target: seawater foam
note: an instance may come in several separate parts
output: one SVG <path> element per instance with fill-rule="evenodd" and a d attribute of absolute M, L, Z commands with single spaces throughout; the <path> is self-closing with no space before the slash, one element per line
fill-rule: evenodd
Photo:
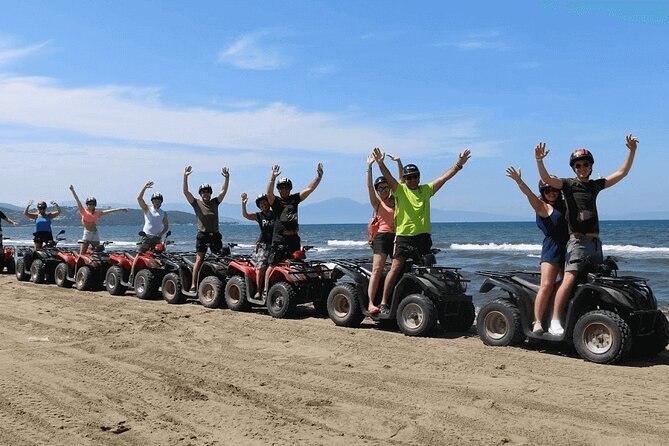
<path fill-rule="evenodd" d="M 518 252 L 537 251 L 541 251 L 543 245 L 533 244 L 515 244 L 507 243 L 497 244 L 493 243 L 483 244 L 460 244 L 454 243 L 450 245 L 450 249 L 454 250 L 471 251 L 513 251 Z M 649 255 L 661 257 L 669 257 L 669 247 L 644 247 L 632 245 L 603 245 L 602 249 L 605 255 L 613 255 L 632 254 Z"/>
<path fill-rule="evenodd" d="M 369 246 L 367 241 L 343 240 L 328 240 L 327 243 L 328 246 L 340 247 L 355 248 L 368 248 Z"/>

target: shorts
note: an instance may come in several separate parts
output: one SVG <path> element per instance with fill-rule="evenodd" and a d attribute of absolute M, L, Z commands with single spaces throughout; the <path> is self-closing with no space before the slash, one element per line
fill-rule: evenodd
<path fill-rule="evenodd" d="M 198 232 L 196 239 L 196 253 L 206 253 L 208 248 L 213 253 L 219 253 L 222 249 L 222 235 L 218 232 Z"/>
<path fill-rule="evenodd" d="M 137 245 L 137 252 L 140 253 L 148 251 L 152 251 L 155 249 L 155 245 L 161 242 L 161 236 L 145 235 L 147 236 L 141 236 L 139 241 Z"/>
<path fill-rule="evenodd" d="M 394 246 L 393 258 L 405 258 L 403 259 L 412 258 L 418 261 L 424 256 L 431 253 L 432 244 L 431 235 L 426 233 L 413 236 L 396 236 Z"/>
<path fill-rule="evenodd" d="M 33 233 L 34 237 L 33 241 L 37 243 L 45 243 L 50 241 L 54 241 L 52 232 L 46 231 L 40 231 Z"/>
<path fill-rule="evenodd" d="M 254 266 L 258 269 L 265 268 L 268 266 L 269 262 L 270 246 L 265 244 L 259 243 L 257 246 L 256 251 L 253 257 L 253 262 Z"/>
<path fill-rule="evenodd" d="M 390 233 L 384 232 L 382 233 L 380 232 L 376 234 L 372 246 L 373 254 L 383 254 L 387 255 L 392 256 L 394 247 L 395 233 Z"/>
<path fill-rule="evenodd" d="M 283 241 L 279 244 L 273 244 L 270 249 L 268 260 L 269 264 L 274 265 L 292 257 L 293 253 L 301 249 L 301 241 L 299 235 L 283 236 Z"/>
<path fill-rule="evenodd" d="M 599 264 L 603 262 L 603 257 L 601 241 L 598 237 L 580 236 L 571 235 L 567 244 L 565 260 L 565 271 L 573 271 L 578 272 L 586 262 L 584 260 L 589 259 L 591 264 Z"/>
<path fill-rule="evenodd" d="M 97 230 L 95 231 L 90 231 L 86 229 L 84 229 L 82 240 L 85 242 L 95 242 L 99 243 L 100 241 L 99 235 Z"/>

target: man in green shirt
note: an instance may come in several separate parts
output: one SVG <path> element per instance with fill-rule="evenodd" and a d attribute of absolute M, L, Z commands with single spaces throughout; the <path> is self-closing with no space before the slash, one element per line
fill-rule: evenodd
<path fill-rule="evenodd" d="M 379 308 L 382 313 L 389 313 L 388 302 L 395 282 L 402 270 L 407 258 L 419 259 L 423 256 L 429 254 L 432 246 L 430 215 L 430 199 L 445 183 L 459 172 L 471 156 L 469 148 L 460 154 L 457 163 L 434 181 L 420 185 L 420 172 L 417 166 L 413 164 L 407 164 L 403 170 L 403 183 L 398 182 L 392 175 L 384 163 L 385 154 L 378 147 L 373 150 L 373 156 L 392 191 L 396 201 L 395 210 L 395 229 L 396 237 L 391 268 L 385 280 L 382 300 Z"/>

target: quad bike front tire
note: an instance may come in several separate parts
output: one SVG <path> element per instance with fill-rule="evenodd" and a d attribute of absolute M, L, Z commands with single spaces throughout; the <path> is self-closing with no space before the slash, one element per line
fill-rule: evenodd
<path fill-rule="evenodd" d="M 149 269 L 142 269 L 135 274 L 134 283 L 134 287 L 135 293 L 138 298 L 143 300 L 156 298 L 158 294 L 160 283 L 155 274 Z"/>
<path fill-rule="evenodd" d="M 288 318 L 292 316 L 296 309 L 296 292 L 293 286 L 286 282 L 277 282 L 269 289 L 266 304 L 268 312 L 272 317 L 279 318 Z"/>
<path fill-rule="evenodd" d="M 187 301 L 186 297 L 183 293 L 183 289 L 180 277 L 177 273 L 172 272 L 165 275 L 162 281 L 161 290 L 162 288 L 162 295 L 165 301 L 169 304 L 183 304 Z"/>
<path fill-rule="evenodd" d="M 69 268 L 67 263 L 61 262 L 56 266 L 54 274 L 55 282 L 58 287 L 66 288 L 70 288 L 73 284 L 68 278 Z"/>
<path fill-rule="evenodd" d="M 484 344 L 491 346 L 504 346 L 517 345 L 523 342 L 525 338 L 522 326 L 520 312 L 516 304 L 508 299 L 500 298 L 490 301 L 482 307 L 478 315 L 477 322 L 477 331 L 480 338 Z"/>
<path fill-rule="evenodd" d="M 326 301 L 327 309 L 327 313 L 331 320 L 338 326 L 351 327 L 358 327 L 365 317 L 362 311 L 357 290 L 353 284 L 344 283 L 335 286 L 330 292 Z"/>
<path fill-rule="evenodd" d="M 35 259 L 32 263 L 30 269 L 30 281 L 36 284 L 41 284 L 46 283 L 46 264 L 40 259 Z"/>
<path fill-rule="evenodd" d="M 81 266 L 76 272 L 74 279 L 77 290 L 82 291 L 92 291 L 95 287 L 95 276 L 94 272 L 90 267 L 86 266 Z"/>
<path fill-rule="evenodd" d="M 225 287 L 225 301 L 228 308 L 233 311 L 248 311 L 250 307 L 249 303 L 246 298 L 247 288 L 244 277 L 236 275 L 229 278 Z"/>
<path fill-rule="evenodd" d="M 125 294 L 127 286 L 123 285 L 123 269 L 117 265 L 112 265 L 107 271 L 105 279 L 105 286 L 110 295 L 119 296 Z"/>
<path fill-rule="evenodd" d="M 425 337 L 431 335 L 437 324 L 437 311 L 435 305 L 427 296 L 419 294 L 411 294 L 402 299 L 398 306 L 396 318 L 399 329 L 407 336 Z"/>
<path fill-rule="evenodd" d="M 575 324 L 573 332 L 573 343 L 578 354 L 587 361 L 604 364 L 613 364 L 624 360 L 630 352 L 633 342 L 631 331 L 626 321 L 616 313 L 606 310 L 593 310 L 582 315 Z"/>
<path fill-rule="evenodd" d="M 16 262 L 16 265 L 15 274 L 18 281 L 28 281 L 30 278 L 30 274 L 28 274 L 25 270 L 25 261 L 23 258 L 19 258 Z"/>

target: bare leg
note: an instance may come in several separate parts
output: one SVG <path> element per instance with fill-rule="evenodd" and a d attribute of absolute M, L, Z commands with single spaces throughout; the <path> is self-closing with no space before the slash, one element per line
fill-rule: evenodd
<path fill-rule="evenodd" d="M 387 254 L 382 253 L 378 253 L 373 255 L 373 263 L 372 272 L 369 283 L 368 290 L 368 295 L 369 299 L 368 306 L 368 310 L 370 313 L 374 313 L 378 312 L 378 308 L 374 304 L 374 299 L 376 295 L 381 276 L 385 265 Z"/>
<path fill-rule="evenodd" d="M 549 301 L 552 296 L 556 278 L 560 268 L 557 263 L 543 262 L 541 264 L 541 278 L 540 289 L 535 300 L 534 311 L 534 321 L 535 327 L 537 324 L 541 325 L 541 321 L 547 309 Z"/>
<path fill-rule="evenodd" d="M 80 256 L 83 255 L 88 251 L 89 243 L 88 241 L 83 241 L 80 247 Z"/>
<path fill-rule="evenodd" d="M 395 282 L 401 273 L 403 267 L 406 259 L 402 257 L 395 257 L 392 261 L 390 270 L 385 280 L 382 300 L 381 305 L 387 305 L 390 298 L 391 293 L 394 288 Z"/>
<path fill-rule="evenodd" d="M 566 271 L 562 283 L 557 291 L 554 304 L 552 320 L 551 323 L 551 327 L 557 327 L 558 330 L 563 329 L 560 321 L 562 317 L 562 313 L 567 302 L 576 283 L 578 275 L 578 271 Z"/>
<path fill-rule="evenodd" d="M 265 276 L 265 285 L 264 292 L 267 294 L 271 276 L 274 270 L 274 266 L 269 266 L 267 269 Z"/>
<path fill-rule="evenodd" d="M 198 275 L 203 262 L 204 261 L 205 253 L 201 253 L 199 252 L 197 253 L 196 254 L 196 261 L 193 267 L 192 281 L 191 290 L 193 290 L 196 288 Z"/>
<path fill-rule="evenodd" d="M 262 267 L 260 268 L 256 268 L 256 294 L 257 294 L 261 293 L 264 288 L 263 289 L 264 278 L 266 271 L 266 267 Z"/>

